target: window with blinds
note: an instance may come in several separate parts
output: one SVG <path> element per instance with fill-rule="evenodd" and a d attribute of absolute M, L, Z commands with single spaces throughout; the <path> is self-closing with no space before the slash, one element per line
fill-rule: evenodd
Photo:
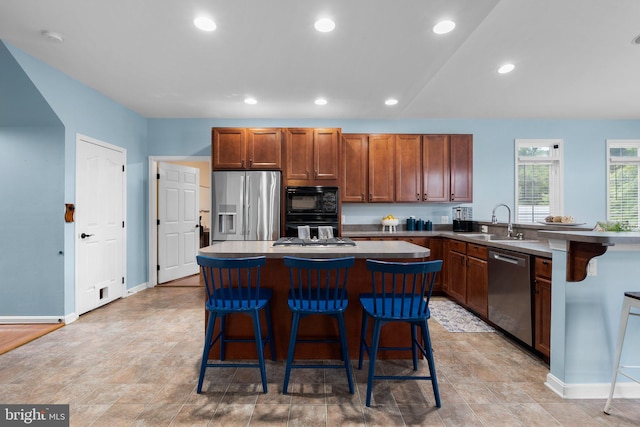
<path fill-rule="evenodd" d="M 562 140 L 557 139 L 547 140 L 531 140 L 519 139 L 515 141 L 516 167 L 516 204 L 515 215 L 517 223 L 532 223 L 544 221 L 545 217 L 549 215 L 562 215 Z"/>
<path fill-rule="evenodd" d="M 629 224 L 630 228 L 637 229 L 639 225 L 640 199 L 639 192 L 640 140 L 607 140 L 607 147 L 608 170 L 607 179 L 607 220 Z"/>

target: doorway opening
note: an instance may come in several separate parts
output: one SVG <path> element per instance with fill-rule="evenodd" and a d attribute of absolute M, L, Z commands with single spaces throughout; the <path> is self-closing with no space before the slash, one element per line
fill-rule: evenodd
<path fill-rule="evenodd" d="M 158 262 L 159 258 L 158 247 L 158 211 L 159 205 L 157 176 L 159 172 L 159 163 L 161 162 L 197 168 L 200 170 L 199 195 L 199 216 L 198 221 L 202 231 L 202 236 L 199 247 L 209 245 L 210 241 L 208 232 L 210 225 L 210 211 L 211 207 L 210 194 L 211 164 L 210 157 L 206 156 L 149 156 L 149 174 L 148 178 L 149 186 L 149 244 L 148 287 L 153 287 L 158 285 Z"/>

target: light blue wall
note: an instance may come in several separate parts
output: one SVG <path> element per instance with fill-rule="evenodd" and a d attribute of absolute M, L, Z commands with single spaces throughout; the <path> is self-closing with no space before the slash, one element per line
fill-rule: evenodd
<path fill-rule="evenodd" d="M 146 283 L 147 279 L 148 238 L 147 227 L 147 123 L 146 119 L 64 74 L 5 42 L 8 50 L 60 120 L 65 129 L 60 141 L 64 148 L 64 199 L 59 201 L 59 215 L 62 219 L 65 203 L 75 203 L 75 160 L 76 134 L 82 134 L 127 149 L 127 264 L 126 281 L 129 288 Z M 58 241 L 59 237 L 55 235 L 48 237 L 64 250 L 64 313 L 55 314 L 72 314 L 75 309 L 74 284 L 75 280 L 75 242 L 76 234 L 75 223 L 64 224 L 63 241 Z M 31 315 L 51 315 L 49 301 L 41 300 Z M 38 242 L 21 240 L 18 244 L 20 251 L 33 251 L 38 248 Z M 18 204 L 26 204 L 33 195 L 26 191 L 11 202 Z M 35 148 L 32 156 L 42 156 Z M 3 63 L 8 59 L 0 57 Z"/>

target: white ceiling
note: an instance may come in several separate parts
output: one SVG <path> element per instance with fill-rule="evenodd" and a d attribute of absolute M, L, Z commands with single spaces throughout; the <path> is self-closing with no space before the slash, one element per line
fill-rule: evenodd
<path fill-rule="evenodd" d="M 346 119 L 469 118 L 640 118 L 640 45 L 633 42 L 640 34 L 640 0 L 313 0 L 129 0 L 123 1 L 73 0 L 0 0 L 0 38 L 148 118 L 303 118 Z M 215 32 L 205 33 L 195 28 L 192 21 L 199 12 L 209 14 L 217 24 Z M 312 28 L 315 19 L 328 15 L 336 21 L 335 32 L 319 33 Z M 454 32 L 436 36 L 430 28 L 443 17 L 457 22 Z M 515 63 L 515 71 L 501 76 L 495 70 L 505 62 Z M 44 30 L 60 33 L 65 42 L 53 42 L 40 34 Z M 388 96 L 400 101 L 392 108 L 383 104 Z M 247 96 L 255 97 L 259 104 L 251 106 L 242 101 Z M 313 101 L 323 95 L 329 104 L 317 107 Z"/>

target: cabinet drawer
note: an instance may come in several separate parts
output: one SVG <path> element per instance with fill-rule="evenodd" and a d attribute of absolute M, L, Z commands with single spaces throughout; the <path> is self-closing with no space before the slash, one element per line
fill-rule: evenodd
<path fill-rule="evenodd" d="M 466 253 L 466 248 L 467 244 L 464 242 L 456 240 L 449 240 L 449 248 L 450 250 L 462 253 Z"/>
<path fill-rule="evenodd" d="M 468 243 L 467 246 L 467 255 L 473 257 L 485 260 L 487 259 L 487 247 L 482 245 L 478 245 L 473 243 Z"/>
<path fill-rule="evenodd" d="M 545 277 L 551 280 L 552 270 L 552 260 L 545 258 L 536 257 L 535 262 L 535 275 Z"/>

